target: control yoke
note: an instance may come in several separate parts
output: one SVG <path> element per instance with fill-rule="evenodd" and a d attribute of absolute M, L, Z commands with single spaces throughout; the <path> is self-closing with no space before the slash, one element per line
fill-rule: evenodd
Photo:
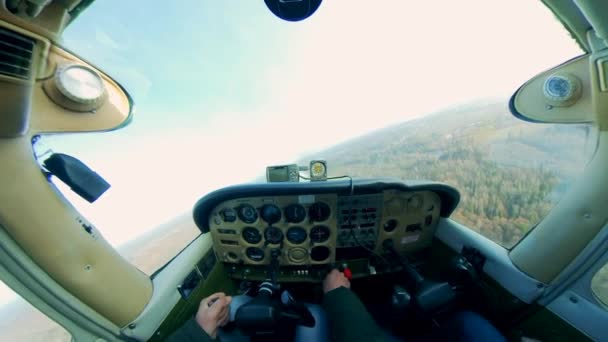
<path fill-rule="evenodd" d="M 267 280 L 259 286 L 256 297 L 248 303 L 243 305 L 237 309 L 235 316 L 235 322 L 236 326 L 251 336 L 265 335 L 264 336 L 272 335 L 287 339 L 295 333 L 295 329 L 298 324 L 307 327 L 315 327 L 315 319 L 307 307 L 302 303 L 295 300 L 288 291 L 284 291 L 279 295 L 280 290 L 276 281 L 279 270 L 279 263 L 278 258 L 281 253 L 281 249 L 273 249 L 271 252 L 271 261 L 269 265 L 267 276 Z"/>

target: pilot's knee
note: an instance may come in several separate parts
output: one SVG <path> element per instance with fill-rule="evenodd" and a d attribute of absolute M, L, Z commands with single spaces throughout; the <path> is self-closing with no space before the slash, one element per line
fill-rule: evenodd
<path fill-rule="evenodd" d="M 309 310 L 315 320 L 315 326 L 310 328 L 301 326 L 297 326 L 295 340 L 296 342 L 303 341 L 316 341 L 323 342 L 330 341 L 330 332 L 329 325 L 326 313 L 323 308 L 319 305 L 315 304 L 309 304 L 305 304 Z"/>
<path fill-rule="evenodd" d="M 490 322 L 480 315 L 471 311 L 464 311 L 458 313 L 451 317 L 445 327 L 447 331 L 445 332 L 452 336 L 458 336 L 464 338 L 463 340 L 478 341 L 507 341 L 504 337 Z"/>

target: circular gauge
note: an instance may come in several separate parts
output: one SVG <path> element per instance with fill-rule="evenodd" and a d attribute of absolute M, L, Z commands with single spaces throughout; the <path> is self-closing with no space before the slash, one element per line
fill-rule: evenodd
<path fill-rule="evenodd" d="M 306 210 L 302 205 L 298 204 L 294 204 L 287 206 L 285 209 L 285 215 L 287 222 L 294 223 L 299 223 L 303 221 L 306 217 Z"/>
<path fill-rule="evenodd" d="M 265 256 L 265 254 L 263 250 L 259 248 L 255 247 L 248 247 L 246 250 L 246 256 L 251 260 L 257 262 L 259 262 L 263 260 Z"/>
<path fill-rule="evenodd" d="M 329 206 L 325 203 L 321 202 L 317 202 L 313 204 L 312 204 L 309 209 L 309 217 L 310 217 L 312 221 L 322 222 L 328 219 L 331 211 Z"/>
<path fill-rule="evenodd" d="M 230 208 L 226 208 L 222 210 L 221 210 L 220 214 L 224 222 L 230 223 L 231 222 L 235 222 L 237 218 L 237 215 L 234 209 Z"/>
<path fill-rule="evenodd" d="M 395 230 L 397 226 L 397 221 L 394 219 L 390 219 L 385 223 L 383 227 L 386 232 L 391 232 Z"/>
<path fill-rule="evenodd" d="M 239 207 L 238 211 L 238 215 L 241 221 L 242 221 L 249 224 L 253 223 L 257 220 L 258 216 L 257 211 L 254 207 L 250 205 L 244 204 Z"/>
<path fill-rule="evenodd" d="M 291 248 L 288 252 L 288 257 L 292 262 L 296 262 L 298 263 L 303 262 L 307 259 L 308 254 L 307 250 L 301 247 L 294 247 L 296 248 Z"/>
<path fill-rule="evenodd" d="M 59 67 L 55 76 L 56 85 L 61 94 L 70 100 L 80 104 L 97 104 L 105 94 L 105 89 L 103 81 L 97 72 L 87 66 L 75 64 Z"/>
<path fill-rule="evenodd" d="M 233 261 L 237 259 L 238 257 L 238 255 L 236 253 L 232 252 L 228 252 L 226 256 L 227 256 L 227 258 Z"/>
<path fill-rule="evenodd" d="M 286 234 L 287 238 L 288 241 L 294 244 L 299 244 L 303 243 L 306 239 L 307 237 L 307 233 L 304 229 L 300 227 L 295 226 L 288 229 Z"/>
<path fill-rule="evenodd" d="M 328 240 L 330 236 L 330 231 L 328 227 L 324 226 L 316 226 L 311 229 L 310 233 L 310 237 L 311 241 L 316 243 L 320 243 L 324 242 Z"/>
<path fill-rule="evenodd" d="M 408 209 L 412 210 L 416 210 L 420 209 L 423 203 L 423 200 L 421 196 L 419 195 L 415 195 L 408 199 Z"/>
<path fill-rule="evenodd" d="M 311 251 L 310 255 L 312 260 L 319 262 L 327 259 L 330 255 L 330 250 L 328 247 L 324 246 L 316 246 L 311 249 Z"/>
<path fill-rule="evenodd" d="M 250 244 L 256 244 L 260 242 L 262 238 L 262 237 L 260 233 L 256 228 L 251 227 L 247 227 L 242 230 L 242 236 L 245 241 Z"/>
<path fill-rule="evenodd" d="M 312 161 L 310 164 L 310 174 L 311 180 L 323 180 L 327 179 L 327 170 L 326 165 L 324 161 Z"/>
<path fill-rule="evenodd" d="M 273 224 L 279 221 L 280 221 L 282 214 L 280 209 L 276 206 L 271 204 L 267 204 L 262 207 L 260 211 L 261 211 L 261 218 L 269 224 Z"/>
<path fill-rule="evenodd" d="M 280 244 L 283 239 L 283 234 L 281 230 L 279 228 L 275 227 L 269 227 L 265 229 L 264 233 L 264 237 L 268 243 L 273 244 Z"/>

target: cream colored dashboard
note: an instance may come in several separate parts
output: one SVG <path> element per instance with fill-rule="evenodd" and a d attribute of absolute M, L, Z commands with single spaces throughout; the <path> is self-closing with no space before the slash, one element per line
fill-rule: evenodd
<path fill-rule="evenodd" d="M 209 231 L 212 235 L 214 247 L 218 259 L 226 263 L 241 265 L 266 265 L 270 263 L 270 251 L 277 248 L 280 252 L 279 263 L 284 266 L 323 265 L 369 257 L 373 252 L 379 254 L 389 245 L 403 254 L 429 246 L 436 228 L 442 205 L 440 197 L 434 191 L 405 191 L 389 189 L 375 193 L 346 195 L 336 193 L 287 195 L 274 195 L 236 198 L 221 202 L 212 209 L 208 218 Z"/>

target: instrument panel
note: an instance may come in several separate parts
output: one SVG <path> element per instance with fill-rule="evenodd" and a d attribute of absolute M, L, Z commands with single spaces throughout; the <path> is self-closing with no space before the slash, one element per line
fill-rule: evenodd
<path fill-rule="evenodd" d="M 256 196 L 230 199 L 215 205 L 208 215 L 208 225 L 218 259 L 226 263 L 241 265 L 267 265 L 271 262 L 270 250 L 280 249 L 279 263 L 283 266 L 304 266 L 325 265 L 365 258 L 375 253 L 383 254 L 383 246 L 390 244 L 401 254 L 427 247 L 431 241 L 438 223 L 442 205 L 440 197 L 435 192 L 426 190 L 410 191 L 388 189 L 372 193 L 351 195 L 340 193 Z"/>

